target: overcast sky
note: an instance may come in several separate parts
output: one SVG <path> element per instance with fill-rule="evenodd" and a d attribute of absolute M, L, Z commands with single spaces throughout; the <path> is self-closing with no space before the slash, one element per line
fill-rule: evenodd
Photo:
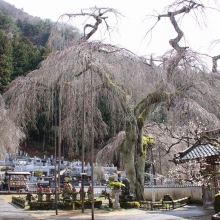
<path fill-rule="evenodd" d="M 118 31 L 115 31 L 111 36 L 111 40 L 105 35 L 98 33 L 94 36 L 97 39 L 105 40 L 106 43 L 110 43 L 124 47 L 139 55 L 147 55 L 151 54 L 160 55 L 167 51 L 166 50 L 171 49 L 169 43 L 169 39 L 176 37 L 176 34 L 168 18 L 161 20 L 154 29 L 152 33 L 144 37 L 147 32 L 156 21 L 156 17 L 149 19 L 148 15 L 155 15 L 156 13 L 162 13 L 165 6 L 171 4 L 174 0 L 93 0 L 4 0 L 19 9 L 23 8 L 24 11 L 31 15 L 40 17 L 43 19 L 49 18 L 55 22 L 61 14 L 68 13 L 79 13 L 81 9 L 88 8 L 95 6 L 100 7 L 110 7 L 116 9 L 124 15 L 119 21 L 118 26 Z M 212 56 L 220 54 L 220 52 L 218 53 L 219 46 L 215 49 L 210 50 L 210 44 L 213 40 L 220 39 L 219 23 L 220 19 L 220 12 L 213 10 L 207 10 L 207 18 L 206 23 L 208 27 L 205 27 L 201 30 L 192 17 L 187 15 L 181 22 L 181 28 L 185 35 L 185 39 L 181 41 L 181 46 L 188 46 L 199 52 L 206 53 Z M 113 27 L 115 24 L 115 20 L 109 18 L 109 22 Z M 214 0 L 206 1 L 203 2 L 214 2 Z"/>

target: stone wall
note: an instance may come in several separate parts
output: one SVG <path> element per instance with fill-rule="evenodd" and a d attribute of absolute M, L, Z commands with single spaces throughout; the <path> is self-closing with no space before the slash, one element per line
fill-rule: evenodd
<path fill-rule="evenodd" d="M 191 197 L 191 201 L 197 203 L 201 203 L 203 202 L 202 197 L 202 187 L 200 186 L 171 186 L 167 187 L 161 186 L 157 186 L 153 187 L 145 187 L 144 190 L 144 198 L 147 200 L 152 200 L 152 196 L 154 198 L 155 196 L 155 200 L 160 200 L 164 195 L 168 194 L 174 199 L 179 199 L 181 198 L 190 196 Z"/>

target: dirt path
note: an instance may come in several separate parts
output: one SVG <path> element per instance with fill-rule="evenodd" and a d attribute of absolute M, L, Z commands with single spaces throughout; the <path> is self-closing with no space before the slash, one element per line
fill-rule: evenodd
<path fill-rule="evenodd" d="M 95 209 L 94 212 L 97 219 L 103 219 L 101 218 L 110 219 L 114 219 L 120 216 L 120 219 L 128 219 L 133 216 L 148 217 L 150 216 L 150 219 L 158 219 L 158 216 L 161 216 L 161 220 L 164 219 L 162 216 L 166 217 L 167 215 L 174 217 L 176 216 L 176 219 L 201 220 L 210 220 L 215 211 L 211 210 L 205 210 L 201 207 L 193 206 L 186 207 L 188 206 L 173 210 L 166 211 L 160 210 L 162 211 L 154 211 L 134 209 L 122 209 L 118 210 L 106 209 Z M 87 219 L 91 219 L 91 209 L 85 209 L 84 213 L 80 210 L 58 210 L 58 213 L 54 210 L 40 210 L 30 211 L 28 205 L 25 211 L 25 209 L 16 208 L 15 212 L 19 212 L 21 216 L 23 212 L 24 217 L 18 218 L 23 220 L 30 216 L 30 219 Z M 15 209 L 10 203 L 12 202 L 12 196 L 26 196 L 24 195 L 16 194 L 12 195 L 0 195 L 0 199 L 7 202 L 7 209 L 11 206 Z M 108 200 L 103 198 L 102 199 L 104 207 L 108 204 Z M 8 214 L 13 216 L 13 212 L 9 212 Z M 194 214 L 191 212 L 195 212 Z M 0 220 L 2 219 L 0 216 Z"/>

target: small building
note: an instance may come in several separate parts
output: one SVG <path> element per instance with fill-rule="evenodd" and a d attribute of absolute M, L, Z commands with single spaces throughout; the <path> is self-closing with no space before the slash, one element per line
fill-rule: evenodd
<path fill-rule="evenodd" d="M 199 139 L 195 144 L 183 151 L 179 152 L 179 155 L 174 157 L 172 161 L 176 164 L 179 164 L 184 163 L 191 160 L 195 160 L 199 162 L 200 164 L 200 172 L 205 179 L 205 177 L 209 177 L 209 182 L 208 184 L 203 186 L 203 196 L 204 204 L 211 204 L 213 203 L 215 194 L 219 192 L 219 177 L 220 171 L 219 167 L 220 161 L 220 130 L 213 130 L 215 131 L 211 131 L 205 132 L 201 134 Z"/>
<path fill-rule="evenodd" d="M 19 190 L 24 189 L 25 191 L 26 187 L 26 182 L 27 176 L 31 175 L 31 173 L 29 172 L 20 172 L 8 171 L 5 173 L 6 183 L 8 187 L 8 191 L 10 192 L 11 187 L 14 190 Z"/>
<path fill-rule="evenodd" d="M 176 164 L 179 164 L 184 163 L 191 160 L 196 160 L 201 163 L 206 164 L 206 167 L 204 167 L 204 171 L 202 171 L 204 175 L 210 175 L 215 176 L 219 173 L 220 155 L 220 139 L 219 141 L 220 135 L 220 131 L 218 130 L 214 130 L 216 131 L 211 131 L 203 133 L 201 135 L 199 139 L 195 144 L 183 151 L 179 152 L 179 155 L 174 157 L 172 161 Z M 217 181 L 214 186 L 218 186 Z"/>

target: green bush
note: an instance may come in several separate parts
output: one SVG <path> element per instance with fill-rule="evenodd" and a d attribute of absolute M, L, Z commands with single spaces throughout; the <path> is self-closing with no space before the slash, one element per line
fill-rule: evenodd
<path fill-rule="evenodd" d="M 114 181 L 114 174 L 113 176 L 109 176 L 108 180 L 111 182 Z"/>
<path fill-rule="evenodd" d="M 43 174 L 43 171 L 40 169 L 36 170 L 35 171 L 35 176 L 38 176 L 36 177 L 41 178 Z"/>
<path fill-rule="evenodd" d="M 87 199 L 84 201 L 84 208 L 91 208 L 92 206 L 92 201 Z M 96 208 L 100 208 L 101 204 L 102 206 L 102 201 L 100 200 L 94 200 L 94 207 Z M 75 207 L 77 208 L 81 208 L 82 202 L 81 200 L 77 200 L 76 202 L 75 200 Z"/>
<path fill-rule="evenodd" d="M 135 208 L 139 208 L 140 207 L 140 203 L 138 202 L 132 201 L 134 202 L 120 202 L 120 207 L 126 209 Z"/>
<path fill-rule="evenodd" d="M 70 179 L 69 177 L 65 177 L 64 180 L 64 181 L 68 183 Z"/>
<path fill-rule="evenodd" d="M 215 213 L 219 213 L 220 211 L 220 194 L 216 194 L 215 197 L 214 203 L 214 207 Z"/>
<path fill-rule="evenodd" d="M 30 210 L 52 210 L 56 209 L 56 206 L 54 201 L 52 201 L 46 202 L 48 201 L 39 202 L 33 201 L 35 202 L 30 202 Z M 69 210 L 73 210 L 75 209 L 75 205 L 74 202 L 68 201 L 61 201 L 63 202 L 58 202 L 58 204 L 57 204 L 59 209 Z"/>
<path fill-rule="evenodd" d="M 116 180 L 112 182 L 111 182 L 106 186 L 111 187 L 114 189 L 119 189 L 121 187 L 125 187 L 125 184 L 122 183 Z"/>

